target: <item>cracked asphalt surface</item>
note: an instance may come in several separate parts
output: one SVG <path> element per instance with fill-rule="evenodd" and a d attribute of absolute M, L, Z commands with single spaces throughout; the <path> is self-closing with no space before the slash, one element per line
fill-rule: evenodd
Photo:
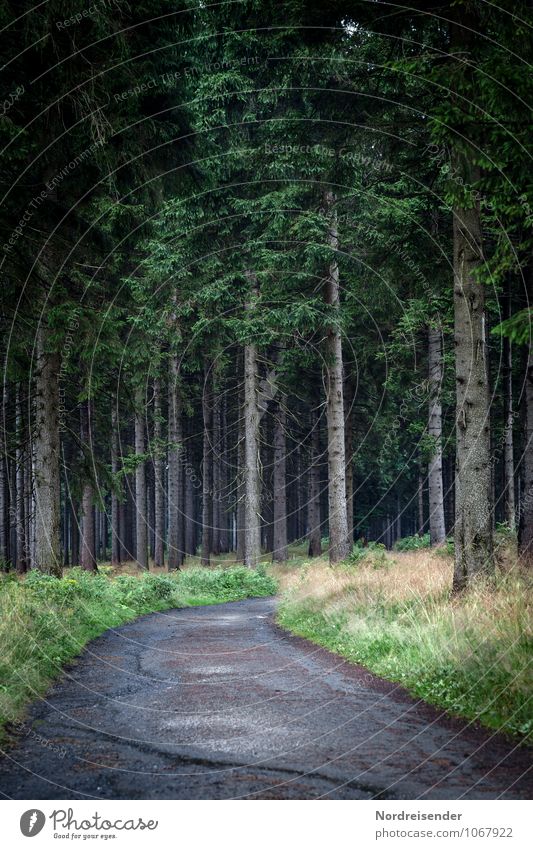
<path fill-rule="evenodd" d="M 502 737 L 451 718 L 424 703 L 415 701 L 403 689 L 277 628 L 273 621 L 274 599 L 255 599 L 222 605 L 168 611 L 147 616 L 96 638 L 45 697 L 32 707 L 25 727 L 0 760 L 0 790 L 7 799 L 227 799 L 344 799 L 531 798 L 533 787 L 533 753 Z"/>

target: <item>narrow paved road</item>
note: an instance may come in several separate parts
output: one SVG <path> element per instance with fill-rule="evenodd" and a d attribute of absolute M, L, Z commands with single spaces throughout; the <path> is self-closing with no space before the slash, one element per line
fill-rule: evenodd
<path fill-rule="evenodd" d="M 532 751 L 519 750 L 503 738 L 444 717 L 437 710 L 413 700 L 404 691 L 300 639 L 288 636 L 273 624 L 273 600 L 257 600 L 150 615 L 95 639 L 46 698 L 34 706 L 20 740 L 0 760 L 0 788 L 6 797 L 22 799 L 85 798 L 258 798 L 267 799 L 352 798 L 531 798 L 533 789 Z"/>

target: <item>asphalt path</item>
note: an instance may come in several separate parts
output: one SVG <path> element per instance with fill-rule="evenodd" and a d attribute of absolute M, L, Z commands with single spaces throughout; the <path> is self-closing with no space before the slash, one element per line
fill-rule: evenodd
<path fill-rule="evenodd" d="M 23 726 L 0 758 L 0 790 L 5 798 L 26 799 L 313 799 L 453 799 L 532 798 L 533 785 L 533 752 L 501 736 L 449 717 L 433 707 L 410 697 L 403 689 L 279 629 L 274 622 L 275 600 L 255 599 L 222 605 L 169 611 L 146 616 L 95 639 L 44 698 L 33 705 Z"/>

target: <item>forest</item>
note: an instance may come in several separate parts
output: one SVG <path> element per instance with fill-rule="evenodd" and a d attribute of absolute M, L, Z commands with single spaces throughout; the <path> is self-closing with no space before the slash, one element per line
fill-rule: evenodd
<path fill-rule="evenodd" d="M 2 68 L 1 340 L 0 566 L 5 582 L 35 582 L 35 576 L 108 575 L 108 569 L 180 577 L 188 567 L 290 570 L 292 561 L 321 562 L 341 576 L 371 552 L 383 559 L 405 551 L 440 552 L 448 569 L 441 591 L 453 602 L 481 584 L 489 595 L 512 575 L 528 593 L 533 559 L 533 235 L 530 107 L 533 9 L 530 1 L 414 0 L 407 5 L 363 0 L 242 0 L 207 3 L 194 0 L 50 0 L 42 5 L 1 0 Z"/>
<path fill-rule="evenodd" d="M 23 15 L 12 25 L 4 56 L 10 96 L 3 105 L 3 352 L 0 558 L 5 567 L 57 574 L 73 563 L 93 571 L 99 559 L 153 561 L 175 570 L 200 547 L 202 563 L 228 550 L 250 567 L 266 553 L 283 562 L 289 542 L 307 537 L 311 557 L 328 537 L 330 562 L 343 561 L 357 537 L 391 546 L 399 537 L 429 532 L 432 545 L 455 536 L 455 586 L 493 567 L 491 535 L 496 522 L 519 527 L 520 549 L 527 552 L 533 538 L 533 392 L 531 381 L 529 302 L 532 292 L 529 123 L 527 116 L 529 28 L 515 3 L 497 14 L 481 3 L 449 4 L 450 22 L 426 5 L 390 17 L 366 4 L 286 4 L 284 26 L 272 26 L 275 10 L 263 2 L 176 7 L 174 2 L 102 3 L 95 14 L 51 2 L 39 13 Z"/>

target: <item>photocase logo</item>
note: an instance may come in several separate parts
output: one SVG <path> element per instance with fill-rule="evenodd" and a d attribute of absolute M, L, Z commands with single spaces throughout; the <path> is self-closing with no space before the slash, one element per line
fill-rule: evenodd
<path fill-rule="evenodd" d="M 22 814 L 20 821 L 20 828 L 23 835 L 27 837 L 32 837 L 38 834 L 44 826 L 46 818 L 43 812 L 37 809 L 31 809 Z"/>

